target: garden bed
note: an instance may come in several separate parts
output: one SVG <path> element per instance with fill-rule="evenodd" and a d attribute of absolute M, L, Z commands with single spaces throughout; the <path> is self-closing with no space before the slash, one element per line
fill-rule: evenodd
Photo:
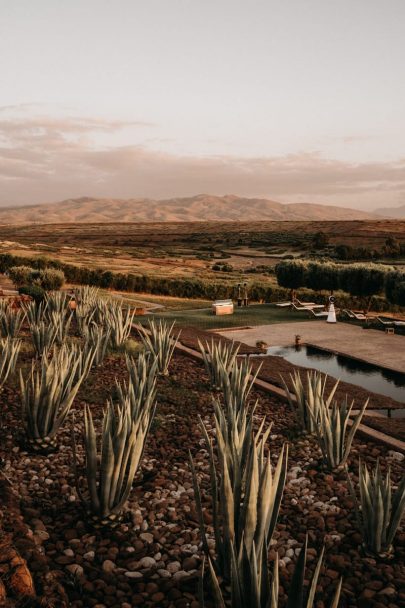
<path fill-rule="evenodd" d="M 69 423 L 59 433 L 59 451 L 46 456 L 28 453 L 24 449 L 19 391 L 15 382 L 6 385 L 1 396 L 2 419 L 0 456 L 3 460 L 3 473 L 9 477 L 14 491 L 19 497 L 24 522 L 32 531 L 38 551 L 26 555 L 38 589 L 52 596 L 44 583 L 46 571 L 60 582 L 73 608 L 128 608 L 132 606 L 198 608 L 197 586 L 202 554 L 188 459 L 190 449 L 201 483 L 206 523 L 213 520 L 208 498 L 209 481 L 206 449 L 198 423 L 198 415 L 212 428 L 213 413 L 208 381 L 201 364 L 177 352 L 172 362 L 170 377 L 159 380 L 157 413 L 147 443 L 142 470 L 147 480 L 138 477 L 131 495 L 125 520 L 115 531 L 93 529 L 88 525 L 76 493 L 72 457 L 71 414 Z M 312 573 L 321 548 L 325 544 L 325 564 L 320 579 L 317 608 L 326 605 L 339 579 L 343 576 L 342 607 L 398 608 L 405 603 L 405 532 L 399 532 L 396 537 L 394 559 L 386 561 L 364 557 L 360 550 L 361 537 L 357 530 L 352 500 L 349 496 L 345 474 L 331 475 L 322 468 L 319 451 L 314 438 L 298 436 L 294 415 L 289 406 L 280 400 L 256 391 L 251 397 L 258 400 L 257 419 L 263 416 L 273 424 L 270 440 L 271 456 L 276 458 L 284 442 L 289 441 L 288 479 L 270 557 L 280 556 L 280 605 L 284 605 L 293 567 L 298 551 L 308 534 L 308 566 Z M 101 368 L 93 371 L 81 390 L 73 408 L 80 475 L 83 452 L 81 436 L 84 405 L 89 404 L 98 428 L 106 400 L 113 392 L 115 379 L 122 380 L 127 376 L 124 356 L 114 355 L 107 358 Z M 390 463 L 392 477 L 397 483 L 403 470 L 403 460 L 383 446 L 355 438 L 348 466 L 356 478 L 359 457 L 372 466 L 379 457 L 384 470 Z M 183 330 L 182 342 L 195 347 L 197 334 L 194 330 Z M 261 374 L 278 374 L 271 361 L 262 368 Z M 62 592 L 54 605 L 66 606 Z M 241 347 L 243 352 L 254 350 Z"/>

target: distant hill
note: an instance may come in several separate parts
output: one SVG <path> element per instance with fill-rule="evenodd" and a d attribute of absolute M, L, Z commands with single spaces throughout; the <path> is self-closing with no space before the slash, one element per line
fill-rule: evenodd
<path fill-rule="evenodd" d="M 405 205 L 401 205 L 403 206 L 388 208 L 382 208 L 375 210 L 375 213 L 383 216 L 392 218 L 405 219 Z"/>
<path fill-rule="evenodd" d="M 60 202 L 21 207 L 0 209 L 0 224 L 53 223 L 93 223 L 116 222 L 150 222 L 235 221 L 277 221 L 284 220 L 299 221 L 314 220 L 318 221 L 379 219 L 377 215 L 347 208 L 305 203 L 284 204 L 267 199 L 238 197 L 233 195 L 219 196 L 202 194 L 193 197 L 162 200 L 142 199 L 100 199 L 88 197 L 64 200 Z"/>

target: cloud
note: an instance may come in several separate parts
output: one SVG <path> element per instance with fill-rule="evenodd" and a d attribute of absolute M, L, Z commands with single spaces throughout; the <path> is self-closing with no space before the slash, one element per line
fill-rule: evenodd
<path fill-rule="evenodd" d="M 60 118 L 17 118 L 0 119 L 0 204 L 30 203 L 50 201 L 85 195 L 93 196 L 169 198 L 175 196 L 187 196 L 202 192 L 218 194 L 234 193 L 246 196 L 263 196 L 289 202 L 316 202 L 366 208 L 395 205 L 403 202 L 405 195 L 405 158 L 395 162 L 368 162 L 355 164 L 327 158 L 316 152 L 305 152 L 279 157 L 246 158 L 238 156 L 178 156 L 139 145 L 109 146 L 97 144 L 97 134 L 115 134 L 118 130 L 148 124 L 140 122 L 110 121 L 80 117 Z"/>

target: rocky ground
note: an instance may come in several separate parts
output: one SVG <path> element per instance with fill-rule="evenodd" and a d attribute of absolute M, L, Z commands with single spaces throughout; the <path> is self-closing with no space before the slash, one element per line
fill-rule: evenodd
<path fill-rule="evenodd" d="M 99 424 L 107 397 L 113 393 L 114 380 L 127 378 L 124 357 L 110 356 L 101 368 L 92 373 L 75 402 L 73 415 L 59 434 L 60 450 L 46 457 L 26 452 L 23 439 L 19 392 L 16 382 L 6 386 L 1 396 L 0 475 L 13 495 L 15 515 L 6 502 L 2 506 L 3 536 L 23 560 L 27 560 L 37 598 L 31 605 L 82 608 L 128 608 L 132 606 L 198 608 L 197 588 L 202 556 L 188 458 L 190 449 L 201 481 L 206 524 L 212 520 L 208 490 L 207 454 L 198 421 L 199 414 L 208 427 L 212 427 L 212 408 L 207 379 L 201 365 L 177 352 L 172 363 L 170 377 L 159 380 L 157 414 L 149 436 L 141 473 L 137 479 L 123 523 L 114 531 L 89 528 L 75 488 L 75 477 L 72 465 L 72 427 L 76 434 L 80 477 L 83 454 L 81 437 L 84 405 L 88 403 Z M 308 567 L 312 571 L 323 544 L 327 548 L 315 607 L 324 608 L 339 579 L 343 577 L 342 607 L 398 608 L 405 605 L 405 532 L 396 536 L 394 558 L 386 561 L 364 557 L 360 550 L 361 537 L 357 530 L 352 501 L 349 496 L 345 474 L 332 475 L 324 470 L 313 438 L 298 436 L 293 414 L 287 405 L 260 392 L 252 396 L 259 399 L 257 418 L 264 416 L 273 424 L 270 440 L 271 457 L 276 459 L 283 443 L 288 441 L 290 446 L 288 482 L 285 490 L 278 524 L 271 549 L 271 556 L 280 555 L 281 605 L 285 603 L 285 596 L 298 551 L 308 534 Z M 404 468 L 403 457 L 379 445 L 355 439 L 348 467 L 355 479 L 359 456 L 371 466 L 379 457 L 384 468 L 390 465 L 392 476 L 397 482 Z M 10 554 L 10 559 L 0 563 L 0 576 L 4 583 L 10 606 L 14 605 L 19 592 L 10 586 L 10 576 L 21 563 Z"/>

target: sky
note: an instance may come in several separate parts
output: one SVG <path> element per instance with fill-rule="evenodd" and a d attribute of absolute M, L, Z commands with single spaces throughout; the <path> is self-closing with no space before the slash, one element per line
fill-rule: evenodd
<path fill-rule="evenodd" d="M 266 197 L 283 202 L 313 202 L 367 209 L 405 204 L 405 35 L 405 0 L 114 0 L 0 0 L 0 205 L 31 204 L 84 196 L 128 198 L 167 198 L 205 193 Z"/>

